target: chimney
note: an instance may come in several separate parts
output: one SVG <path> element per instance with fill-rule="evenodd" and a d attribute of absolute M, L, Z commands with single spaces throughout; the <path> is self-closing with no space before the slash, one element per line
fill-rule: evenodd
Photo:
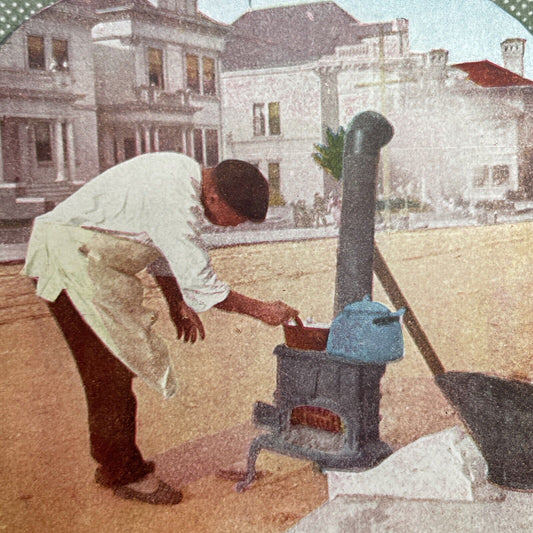
<path fill-rule="evenodd" d="M 507 69 L 523 77 L 524 73 L 524 58 L 525 44 L 526 40 L 521 38 L 510 38 L 505 40 L 500 44 L 504 66 Z"/>

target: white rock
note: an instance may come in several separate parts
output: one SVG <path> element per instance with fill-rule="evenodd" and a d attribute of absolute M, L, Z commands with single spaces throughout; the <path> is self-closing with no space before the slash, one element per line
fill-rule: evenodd
<path fill-rule="evenodd" d="M 329 497 L 330 501 L 339 495 L 387 496 L 410 499 L 461 501 L 489 501 L 504 499 L 504 492 L 487 482 L 487 465 L 472 438 L 457 426 L 435 434 L 423 437 L 395 452 L 376 467 L 362 472 L 327 471 Z"/>

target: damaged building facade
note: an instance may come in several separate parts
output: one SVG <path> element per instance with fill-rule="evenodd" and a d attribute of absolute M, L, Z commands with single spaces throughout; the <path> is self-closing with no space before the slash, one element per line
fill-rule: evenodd
<path fill-rule="evenodd" d="M 0 48 L 0 221 L 27 220 L 51 208 L 86 182 L 111 166 L 142 153 L 170 150 L 186 153 L 205 165 L 217 164 L 221 156 L 220 136 L 221 120 L 219 57 L 223 48 L 227 27 L 211 20 L 198 12 L 196 0 L 160 0 L 157 6 L 147 0 L 63 0 L 38 13 L 18 28 Z"/>
<path fill-rule="evenodd" d="M 438 210 L 450 204 L 533 198 L 533 82 L 523 77 L 525 41 L 511 38 L 501 43 L 503 67 L 486 61 L 450 65 L 446 49 L 419 53 L 410 50 L 408 20 L 362 23 L 331 1 L 248 11 L 230 26 L 215 22 L 198 12 L 196 0 L 64 0 L 35 15 L 14 32 L 0 48 L 0 220 L 28 220 L 50 208 L 100 172 L 117 163 L 146 152 L 172 150 L 188 154 L 207 167 L 227 158 L 240 158 L 256 164 L 269 180 L 273 199 L 286 204 L 302 200 L 312 204 L 315 193 L 327 196 L 337 185 L 313 160 L 314 144 L 324 142 L 326 128 L 347 127 L 354 114 L 369 109 L 382 112 L 394 125 L 397 134 L 382 153 L 379 195 L 416 199 Z"/>
<path fill-rule="evenodd" d="M 533 106 L 533 82 L 523 77 L 525 42 L 521 39 L 509 39 L 501 43 L 503 67 L 487 61 L 450 65 L 446 49 L 417 53 L 410 50 L 408 21 L 404 19 L 369 24 L 361 23 L 331 1 L 251 11 L 235 21 L 223 57 L 223 105 L 225 154 L 254 162 L 273 182 L 276 189 L 286 202 L 301 200 L 311 203 L 314 193 L 329 195 L 335 184 L 312 160 L 313 144 L 324 142 L 325 128 L 347 127 L 354 114 L 370 109 L 383 113 L 393 124 L 397 133 L 383 152 L 379 186 L 380 195 L 390 197 L 415 198 L 439 210 L 452 203 L 476 205 L 484 201 L 533 198 L 532 120 Z"/>

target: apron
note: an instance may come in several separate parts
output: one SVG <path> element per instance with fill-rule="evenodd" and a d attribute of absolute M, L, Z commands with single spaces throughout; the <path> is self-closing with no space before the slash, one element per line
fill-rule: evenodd
<path fill-rule="evenodd" d="M 64 288 L 73 304 L 87 323 L 116 357 L 149 385 L 159 391 L 167 398 L 173 396 L 177 390 L 177 382 L 165 341 L 153 332 L 153 326 L 157 319 L 157 313 L 143 306 L 144 288 L 137 274 L 162 254 L 154 247 L 108 233 L 55 223 L 37 222 L 34 227 L 28 248 L 26 263 L 23 271 L 25 275 L 38 278 L 37 295 L 53 302 Z"/>

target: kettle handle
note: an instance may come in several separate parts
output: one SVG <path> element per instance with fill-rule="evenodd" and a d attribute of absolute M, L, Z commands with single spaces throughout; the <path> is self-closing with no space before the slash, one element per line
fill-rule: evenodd
<path fill-rule="evenodd" d="M 389 315 L 387 316 L 374 318 L 372 322 L 377 325 L 385 325 L 390 323 L 397 322 L 400 320 L 400 315 L 396 315 L 392 314 L 394 315 Z"/>

